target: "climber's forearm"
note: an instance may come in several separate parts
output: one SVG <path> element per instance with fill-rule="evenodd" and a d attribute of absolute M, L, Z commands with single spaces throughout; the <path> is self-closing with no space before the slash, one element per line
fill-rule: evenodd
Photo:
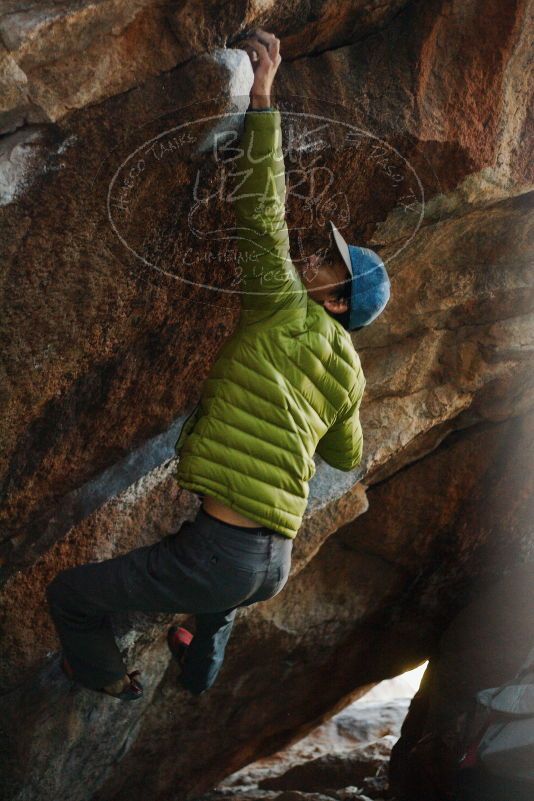
<path fill-rule="evenodd" d="M 238 227 L 242 229 L 238 241 L 241 248 L 255 252 L 257 257 L 280 247 L 279 239 L 285 227 L 285 174 L 280 112 L 275 109 L 250 108 L 245 118 L 243 133 L 240 143 L 241 154 L 236 161 L 235 168 L 236 186 L 232 196 L 235 208 Z"/>

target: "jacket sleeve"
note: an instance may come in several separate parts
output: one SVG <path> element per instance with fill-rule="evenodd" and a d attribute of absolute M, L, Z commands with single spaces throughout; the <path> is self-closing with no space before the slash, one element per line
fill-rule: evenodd
<path fill-rule="evenodd" d="M 282 146 L 281 116 L 278 109 L 266 111 L 247 111 L 234 174 L 235 182 L 232 195 L 236 214 L 238 253 L 238 272 L 241 277 L 241 321 L 252 322 L 270 315 L 279 310 L 295 308 L 301 304 L 306 290 L 291 260 L 289 249 L 289 238 L 285 215 L 285 167 Z"/>
<path fill-rule="evenodd" d="M 359 410 L 366 381 L 349 402 L 347 409 L 343 411 L 330 428 L 318 442 L 317 451 L 322 458 L 333 467 L 343 471 L 350 471 L 360 464 L 363 452 L 363 433 L 360 420 Z"/>

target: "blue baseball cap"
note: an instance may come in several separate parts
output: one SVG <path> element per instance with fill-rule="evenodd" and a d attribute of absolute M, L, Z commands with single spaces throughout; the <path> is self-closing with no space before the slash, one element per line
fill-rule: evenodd
<path fill-rule="evenodd" d="M 343 237 L 332 221 L 330 221 L 337 247 L 352 277 L 349 313 L 349 318 L 347 329 L 351 330 L 368 325 L 376 319 L 388 303 L 390 296 L 390 281 L 385 266 L 378 254 L 367 248 L 358 246 L 348 245 Z"/>

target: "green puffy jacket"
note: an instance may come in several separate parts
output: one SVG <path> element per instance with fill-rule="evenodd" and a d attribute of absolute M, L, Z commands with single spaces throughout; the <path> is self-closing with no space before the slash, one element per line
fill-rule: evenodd
<path fill-rule="evenodd" d="M 234 334 L 223 344 L 205 382 L 200 401 L 182 427 L 175 449 L 179 461 L 174 475 L 181 486 L 201 495 L 211 495 L 240 513 L 292 539 L 297 535 L 307 503 L 309 480 L 315 472 L 314 451 L 333 467 L 348 472 L 361 462 L 363 438 L 358 411 L 366 382 L 349 333 L 318 303 L 309 296 L 290 258 L 288 230 L 285 220 L 285 173 L 279 110 L 247 112 L 239 151 L 234 158 L 234 188 L 242 296 L 241 316 Z"/>

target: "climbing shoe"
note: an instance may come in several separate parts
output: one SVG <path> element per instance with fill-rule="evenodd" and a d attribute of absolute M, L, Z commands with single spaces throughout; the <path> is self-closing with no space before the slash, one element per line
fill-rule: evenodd
<path fill-rule="evenodd" d="M 136 676 L 140 675 L 140 671 L 136 670 L 127 674 L 131 682 L 121 691 L 117 693 L 110 692 L 103 687 L 95 690 L 97 692 L 126 701 L 137 700 L 143 696 L 143 687 Z M 59 663 L 63 672 L 69 679 L 76 681 L 72 668 L 64 655 Z"/>
<path fill-rule="evenodd" d="M 183 666 L 185 657 L 189 646 L 193 638 L 193 634 L 185 628 L 174 625 L 168 629 L 167 638 L 168 646 L 174 658 L 182 668 Z"/>

